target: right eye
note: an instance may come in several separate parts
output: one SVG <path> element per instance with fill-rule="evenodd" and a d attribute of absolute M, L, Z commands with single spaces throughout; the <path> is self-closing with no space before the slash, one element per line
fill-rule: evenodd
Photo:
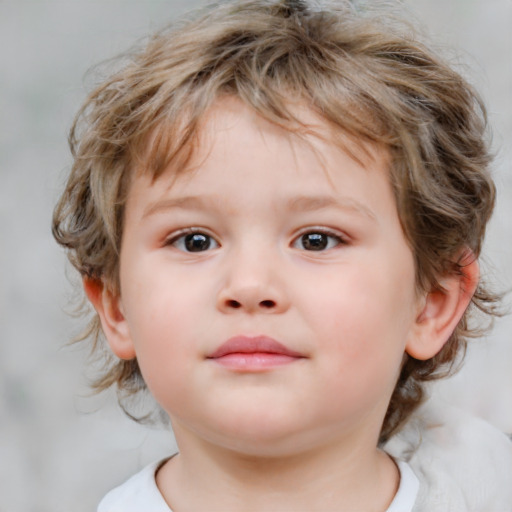
<path fill-rule="evenodd" d="M 346 245 L 347 242 L 338 234 L 321 228 L 317 229 L 313 229 L 304 233 L 295 240 L 292 245 L 296 248 L 301 250 L 308 251 L 320 252 L 335 248 L 342 245 Z"/>
<path fill-rule="evenodd" d="M 200 232 L 187 232 L 170 239 L 167 244 L 172 246 L 184 252 L 188 252 L 192 253 L 203 252 L 219 247 L 218 242 L 208 234 Z"/>

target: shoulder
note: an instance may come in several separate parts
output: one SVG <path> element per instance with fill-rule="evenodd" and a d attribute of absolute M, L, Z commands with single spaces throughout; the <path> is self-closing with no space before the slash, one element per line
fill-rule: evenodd
<path fill-rule="evenodd" d="M 121 485 L 112 490 L 103 498 L 98 507 L 97 512 L 147 512 L 149 509 L 152 512 L 172 512 L 164 500 L 156 485 L 155 474 L 164 461 L 158 461 L 146 467 L 141 471 L 133 476 Z"/>
<path fill-rule="evenodd" d="M 508 437 L 484 421 L 455 408 L 428 403 L 416 413 L 407 427 L 390 441 L 386 447 L 390 454 L 408 462 L 420 481 L 420 489 L 417 505 L 414 510 L 434 512 L 443 510 L 471 512 L 512 512 L 512 443 Z"/>

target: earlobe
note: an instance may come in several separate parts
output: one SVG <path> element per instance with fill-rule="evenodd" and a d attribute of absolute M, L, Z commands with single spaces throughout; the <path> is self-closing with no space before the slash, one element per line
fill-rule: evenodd
<path fill-rule="evenodd" d="M 84 277 L 83 282 L 84 291 L 98 314 L 100 319 L 103 331 L 111 349 L 119 358 L 128 360 L 135 358 L 135 352 L 128 325 L 123 312 L 119 295 L 112 292 L 100 281 Z"/>
<path fill-rule="evenodd" d="M 466 258 L 466 263 L 461 268 L 460 273 L 450 275 L 442 280 L 442 290 L 433 290 L 427 294 L 421 307 L 406 347 L 406 352 L 411 356 L 420 360 L 426 360 L 432 358 L 441 350 L 452 334 L 467 308 L 477 287 L 479 278 L 479 267 L 476 259 L 471 253 L 471 258 Z"/>

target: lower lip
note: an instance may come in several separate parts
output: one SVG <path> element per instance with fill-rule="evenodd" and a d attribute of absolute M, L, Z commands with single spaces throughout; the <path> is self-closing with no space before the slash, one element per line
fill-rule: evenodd
<path fill-rule="evenodd" d="M 262 371 L 285 365 L 287 365 L 302 359 L 302 358 L 282 354 L 258 352 L 256 353 L 232 353 L 216 358 L 211 359 L 215 362 L 220 365 L 233 370 L 252 372 Z"/>

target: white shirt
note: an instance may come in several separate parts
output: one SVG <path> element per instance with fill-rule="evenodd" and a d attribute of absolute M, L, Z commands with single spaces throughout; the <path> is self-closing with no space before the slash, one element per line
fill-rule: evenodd
<path fill-rule="evenodd" d="M 159 461 L 148 466 L 125 482 L 125 483 L 109 492 L 103 499 L 100 504 L 97 512 L 172 512 L 160 492 L 156 484 L 155 474 L 164 461 Z M 412 512 L 419 487 L 419 482 L 409 465 L 402 461 L 396 461 L 400 472 L 400 483 L 399 488 L 392 502 L 385 512 Z"/>
<path fill-rule="evenodd" d="M 400 485 L 393 501 L 386 512 L 512 512 L 512 443 L 509 438 L 482 420 L 456 409 L 427 402 L 416 412 L 402 431 L 388 442 L 384 448 L 397 462 L 400 472 Z M 147 467 L 119 487 L 108 493 L 99 505 L 98 512 L 172 512 L 156 486 L 155 473 L 163 462 L 157 462 Z"/>
<path fill-rule="evenodd" d="M 160 492 L 156 484 L 155 476 L 158 469 L 166 460 L 156 462 L 146 467 L 141 471 L 133 476 L 124 483 L 107 494 L 100 503 L 97 512 L 172 512 Z"/>

